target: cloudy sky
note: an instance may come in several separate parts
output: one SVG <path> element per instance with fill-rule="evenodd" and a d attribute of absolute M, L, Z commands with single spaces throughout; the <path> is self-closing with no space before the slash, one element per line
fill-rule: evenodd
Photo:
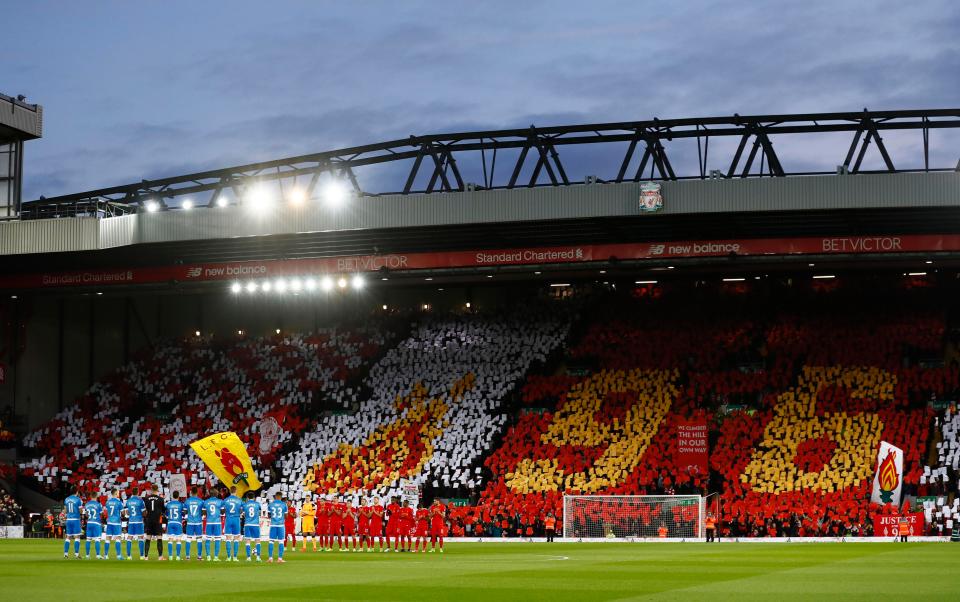
<path fill-rule="evenodd" d="M 4 6 L 4 41 L 0 63 L 0 92 L 24 95 L 45 107 L 44 139 L 28 145 L 25 200 L 106 186 L 419 134 L 470 129 L 729 114 L 960 107 L 960 4 L 956 0 L 752 2 L 634 1 L 413 2 L 236 1 L 90 2 L 30 0 Z M 813 145 L 785 149 L 785 164 L 832 167 L 841 161 L 845 146 L 832 155 Z M 948 137 L 935 146 L 935 157 L 956 161 L 960 139 Z M 576 178 L 595 167 L 574 156 L 567 170 Z M 893 140 L 894 151 L 908 153 L 920 140 Z"/>

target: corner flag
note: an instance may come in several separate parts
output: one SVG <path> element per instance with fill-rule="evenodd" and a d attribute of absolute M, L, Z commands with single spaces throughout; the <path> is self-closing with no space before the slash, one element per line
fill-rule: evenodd
<path fill-rule="evenodd" d="M 203 438 L 191 443 L 191 447 L 222 482 L 229 487 L 237 486 L 237 496 L 243 496 L 247 491 L 260 489 L 261 484 L 253 468 L 247 452 L 243 443 L 234 432 L 221 432 Z"/>

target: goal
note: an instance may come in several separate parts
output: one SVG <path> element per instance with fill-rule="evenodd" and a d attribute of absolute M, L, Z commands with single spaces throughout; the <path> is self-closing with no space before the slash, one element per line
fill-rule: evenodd
<path fill-rule="evenodd" d="M 703 536 L 703 526 L 705 515 L 705 499 L 698 495 L 665 495 L 659 496 L 643 495 L 564 495 L 563 534 L 564 538 L 583 539 L 673 538 L 699 538 Z"/>

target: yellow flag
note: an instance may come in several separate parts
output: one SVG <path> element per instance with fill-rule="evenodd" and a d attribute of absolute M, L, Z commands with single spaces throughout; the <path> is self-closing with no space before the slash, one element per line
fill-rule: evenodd
<path fill-rule="evenodd" d="M 242 496 L 249 490 L 256 490 L 261 488 L 261 484 L 253 468 L 244 444 L 234 432 L 222 432 L 207 436 L 191 443 L 191 447 L 222 482 L 229 487 L 237 486 L 237 496 Z"/>

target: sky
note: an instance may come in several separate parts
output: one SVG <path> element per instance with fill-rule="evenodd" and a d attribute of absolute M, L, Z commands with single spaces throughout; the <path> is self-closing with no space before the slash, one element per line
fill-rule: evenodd
<path fill-rule="evenodd" d="M 955 0 L 875 1 L 572 1 L 457 2 L 375 1 L 59 1 L 7 2 L 2 9 L 4 43 L 0 50 L 0 91 L 44 105 L 44 138 L 26 145 L 24 200 L 409 136 L 476 129 L 721 115 L 960 107 L 960 4 Z M 787 167 L 809 166 L 830 169 L 842 160 L 848 140 L 837 139 L 836 157 L 817 144 L 793 143 L 780 158 Z M 960 153 L 960 138 L 949 132 L 934 141 L 934 159 L 955 162 Z M 573 152 L 566 169 L 578 179 L 610 158 L 585 158 Z M 889 140 L 893 154 L 913 155 L 921 140 L 917 136 Z"/>

